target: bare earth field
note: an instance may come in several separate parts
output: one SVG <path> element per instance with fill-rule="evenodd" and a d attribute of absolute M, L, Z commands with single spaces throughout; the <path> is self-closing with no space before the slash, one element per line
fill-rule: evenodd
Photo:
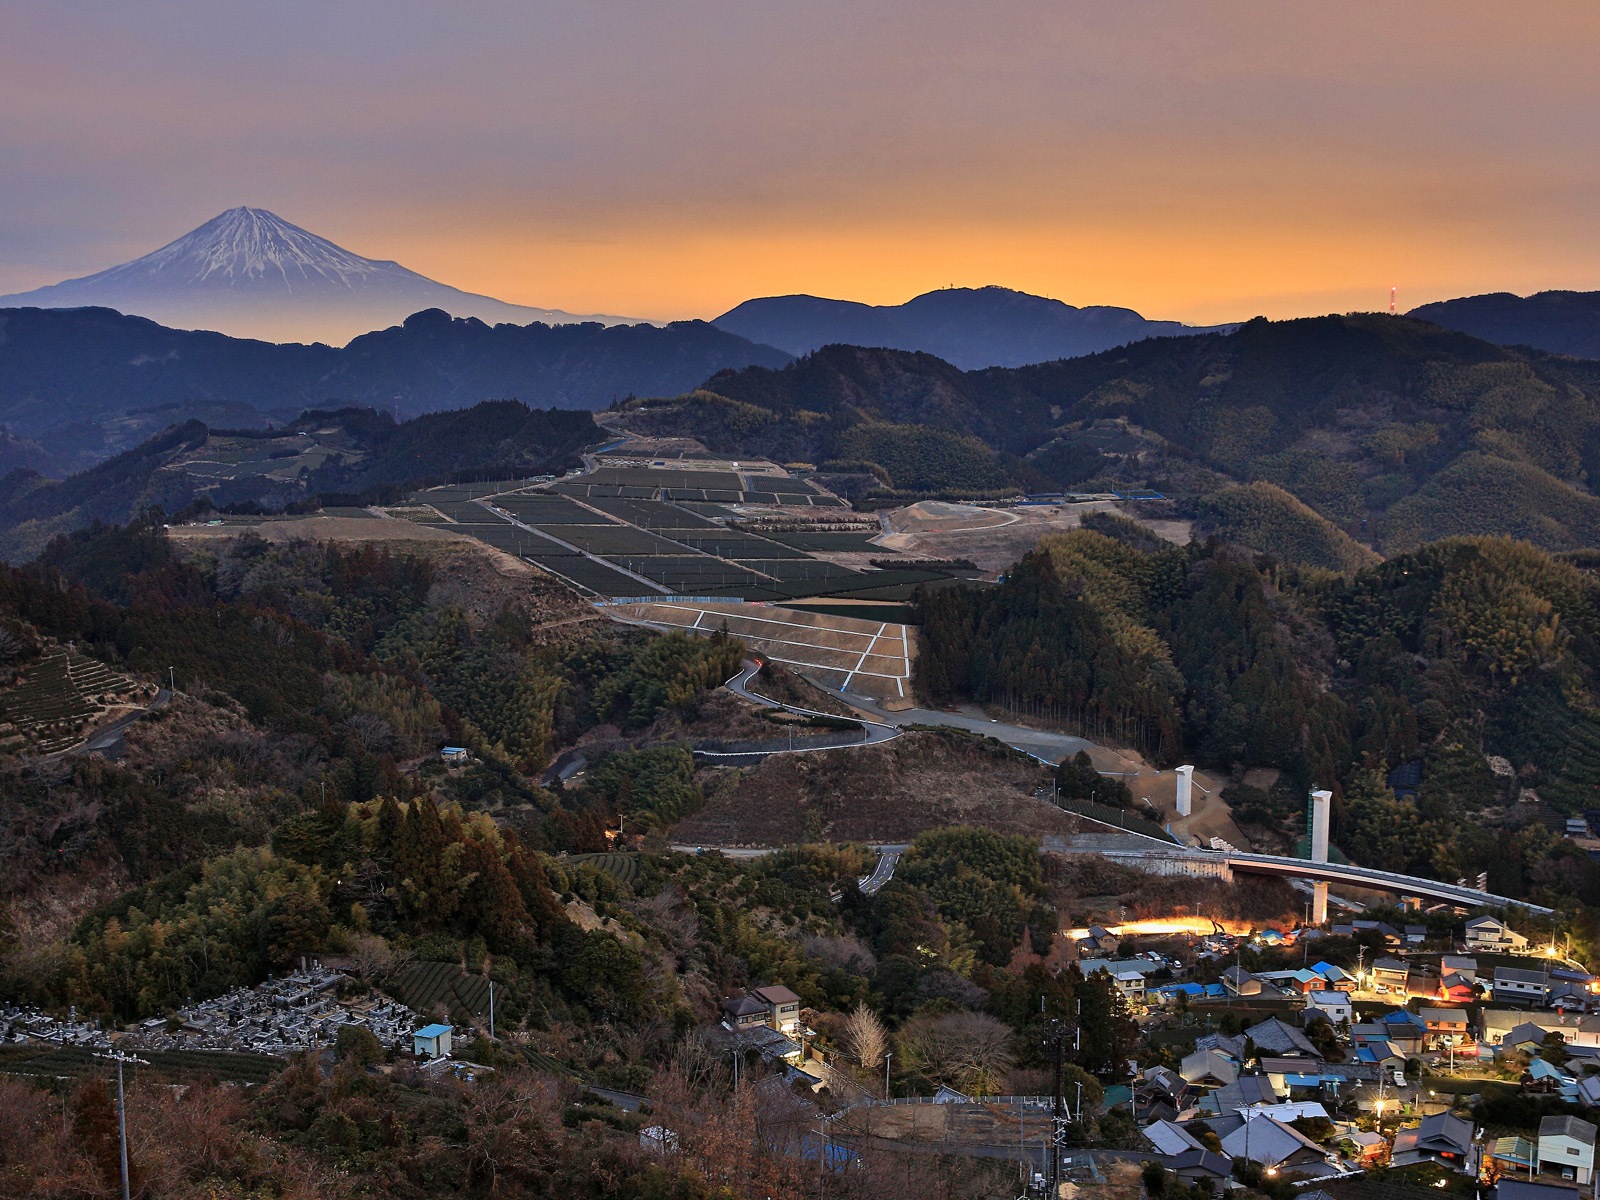
<path fill-rule="evenodd" d="M 670 830 L 672 842 L 722 846 L 773 846 L 811 840 L 905 842 L 924 829 L 971 823 L 1006 832 L 1036 835 L 1076 833 L 1087 827 L 1078 819 L 1031 795 L 1035 788 L 1049 785 L 1050 771 L 1006 750 L 993 750 L 980 741 L 941 733 L 913 732 L 878 746 L 775 756 L 752 770 L 712 769 L 703 780 L 708 797 L 705 807 Z"/>
<path fill-rule="evenodd" d="M 723 628 L 743 641 L 752 653 L 806 672 L 826 685 L 876 698 L 899 699 L 909 695 L 910 662 L 915 650 L 916 638 L 903 624 L 857 619 L 763 604 L 725 603 L 654 602 L 608 606 L 604 611 L 615 619 L 659 628 L 710 632 Z"/>
<path fill-rule="evenodd" d="M 304 540 L 370 542 L 395 541 L 453 541 L 468 540 L 464 534 L 449 531 L 447 526 L 418 524 L 408 520 L 314 515 L 301 518 L 264 520 L 250 525 L 228 523 L 219 525 L 171 526 L 167 532 L 170 539 L 178 542 L 195 541 L 199 542 L 234 537 L 247 530 L 271 541 Z"/>
<path fill-rule="evenodd" d="M 925 501 L 883 514 L 890 531 L 879 540 L 884 547 L 920 557 L 943 559 L 968 559 L 986 571 L 1002 571 L 1033 548 L 1044 534 L 1079 528 L 1084 513 L 1099 511 L 1121 511 L 1114 502 L 1102 501 L 1055 505 L 1031 505 L 1008 509 L 992 509 L 979 506 Z M 1158 535 L 1179 545 L 1189 542 L 1190 521 L 1135 518 Z"/>

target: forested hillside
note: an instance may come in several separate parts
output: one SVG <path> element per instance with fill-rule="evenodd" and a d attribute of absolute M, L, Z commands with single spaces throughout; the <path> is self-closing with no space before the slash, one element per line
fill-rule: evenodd
<path fill-rule="evenodd" d="M 1201 498 L 1197 510 L 1202 531 L 1245 548 L 1265 553 L 1280 561 L 1337 571 L 1354 571 L 1379 561 L 1376 555 L 1341 531 L 1338 527 L 1279 486 L 1262 481 L 1236 487 L 1227 487 Z"/>
<path fill-rule="evenodd" d="M 558 1195 L 695 1200 L 798 1194 L 815 1175 L 797 1139 L 815 1124 L 815 1104 L 751 1052 L 737 1092 L 711 1033 L 724 995 L 773 981 L 795 990 L 843 1086 L 863 1090 L 888 1077 L 896 1090 L 1008 1093 L 1042 1086 L 1048 1014 L 1081 1013 L 1081 1051 L 1072 1072 L 1092 1105 L 1100 1085 L 1084 1072 L 1121 1070 L 1138 1032 L 1111 978 L 1048 969 L 1042 957 L 1060 926 L 1057 871 L 1034 839 L 961 826 L 918 835 L 890 883 L 870 899 L 856 885 L 874 860 L 861 846 L 804 846 L 753 859 L 664 852 L 663 830 L 702 802 L 706 779 L 674 736 L 737 667 L 743 648 L 720 634 L 697 640 L 594 624 L 571 595 L 529 579 L 495 603 L 455 604 L 487 570 L 454 545 L 426 557 L 246 537 L 179 560 L 156 528 L 137 527 L 62 537 L 28 569 L 0 568 L 0 689 L 53 637 L 141 679 L 175 672 L 178 695 L 128 729 L 120 757 L 0 758 L 0 817 L 9 867 L 0 885 L 0 996 L 100 1021 L 159 1020 L 182 1006 L 282 975 L 307 955 L 342 964 L 338 997 L 358 1003 L 378 989 L 434 1018 L 445 1014 L 441 979 L 460 997 L 494 981 L 496 1041 L 476 1008 L 453 1014 L 470 1080 L 418 1072 L 406 1059 L 369 1071 L 392 1052 L 361 1027 L 339 1033 L 331 1078 L 315 1056 L 212 1055 L 176 1090 L 140 1072 L 129 1080 L 130 1171 L 138 1194 L 351 1196 L 376 1188 L 396 1197 Z M 47 1196 L 65 1174 L 83 1196 L 116 1188 L 118 1157 L 107 1153 L 105 1092 L 69 1048 L 52 1048 L 69 1078 L 29 1081 L 1 1080 L 0 1191 Z M 925 1157 L 865 1148 L 829 1195 L 912 1199 L 928 1186 Z M 639 1142 L 647 1117 L 584 1099 L 581 1084 L 642 1093 L 680 1140 L 669 1170 Z M 591 763 L 581 779 L 552 792 L 534 783 L 555 750 L 582 739 Z M 932 1160 L 939 1186 L 987 1196 L 985 1169 Z M 257 1082 L 249 1092 L 195 1077 L 220 1066 Z M 470 750 L 465 767 L 438 762 L 441 741 Z M 39 1048 L 23 1046 L 6 1063 L 34 1068 Z M 730 1146 L 739 1148 L 739 1178 L 728 1181 Z"/>
<path fill-rule="evenodd" d="M 0 479 L 0 558 L 16 562 L 36 555 L 52 537 L 100 523 L 122 524 L 147 511 L 175 515 L 197 503 L 270 511 L 316 504 L 319 497 L 363 500 L 408 484 L 449 480 L 520 477 L 576 464 L 578 452 L 602 435 L 588 412 L 532 409 L 516 401 L 488 401 L 467 409 L 427 414 L 403 422 L 369 408 L 306 412 L 282 427 L 269 430 L 215 430 L 196 420 L 174 426 L 127 452 L 60 481 L 21 468 Z"/>
<path fill-rule="evenodd" d="M 464 408 L 489 400 L 517 399 L 536 407 L 594 411 L 626 396 L 678 394 L 724 367 L 781 366 L 790 356 L 695 320 L 667 325 L 493 325 L 431 309 L 413 314 L 400 325 L 362 335 L 342 347 L 261 342 L 202 330 L 174 329 L 104 308 L 55 309 L 0 308 L 0 422 L 28 444 L 11 450 L 13 461 L 61 478 L 128 449 L 165 426 L 191 418 L 228 429 L 260 425 L 268 415 L 280 423 L 306 408 L 373 407 L 402 419 L 433 411 Z"/>
<path fill-rule="evenodd" d="M 1268 830 L 1293 827 L 1304 794 L 1312 785 L 1333 786 L 1339 797 L 1336 841 L 1359 862 L 1449 880 L 1487 869 L 1492 890 L 1518 896 L 1542 885 L 1600 900 L 1600 868 L 1551 835 L 1542 817 L 1595 807 L 1600 765 L 1600 584 L 1589 569 L 1506 538 L 1450 539 L 1347 573 L 1288 570 L 1213 542 L 1149 551 L 1087 530 L 1045 538 L 996 589 L 944 589 L 922 595 L 917 688 L 935 703 L 968 698 L 1139 747 L 1163 763 L 1191 761 L 1225 772 L 1266 765 L 1283 772 L 1270 794 L 1239 786 L 1231 797 L 1237 815 Z M 1390 770 L 1418 761 L 1422 779 L 1416 803 L 1397 801 L 1385 782 Z M 1511 775 L 1494 775 L 1485 756 L 1508 759 Z"/>
<path fill-rule="evenodd" d="M 635 401 L 628 408 L 630 425 L 665 433 L 694 434 L 722 451 L 767 454 L 841 471 L 877 468 L 884 482 L 867 500 L 885 503 L 910 495 L 982 496 L 1004 491 L 1159 489 L 1190 515 L 1228 483 L 1270 483 L 1292 495 L 1345 535 L 1385 553 L 1458 534 L 1507 534 L 1558 550 L 1594 545 L 1600 532 L 1590 480 L 1600 469 L 1600 364 L 1505 348 L 1405 317 L 1347 316 L 1281 322 L 1251 321 L 1233 333 L 1151 340 L 1092 356 L 1019 368 L 962 372 L 928 355 L 830 346 L 780 370 L 757 368 L 720 373 L 699 391 L 673 401 Z M 1330 532 L 1290 535 L 1284 520 L 1305 529 L 1304 518 L 1258 511 L 1243 524 L 1275 528 L 1275 551 L 1304 549 L 1308 562 L 1354 564 L 1361 556 Z M 1207 510 L 1218 519 L 1259 491 L 1230 498 Z M 973 454 L 974 438 L 990 450 L 986 464 Z"/>

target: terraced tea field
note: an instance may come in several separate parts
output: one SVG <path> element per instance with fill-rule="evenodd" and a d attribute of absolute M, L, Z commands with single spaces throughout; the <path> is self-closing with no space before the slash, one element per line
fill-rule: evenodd
<path fill-rule="evenodd" d="M 129 1068 L 136 1076 L 143 1071 L 144 1077 L 176 1081 L 187 1081 L 207 1077 L 233 1082 L 258 1084 L 268 1081 L 283 1070 L 284 1060 L 271 1056 L 208 1050 L 177 1050 L 173 1051 L 139 1051 L 138 1055 L 150 1065 Z M 24 1044 L 0 1046 L 0 1074 L 18 1075 L 39 1079 L 76 1079 L 109 1073 L 109 1064 L 94 1058 L 90 1050 L 84 1047 Z"/>
<path fill-rule="evenodd" d="M 0 692 L 0 753 L 53 754 L 76 745 L 110 708 L 141 703 L 153 696 L 156 688 L 137 682 L 75 652 L 57 648 L 22 669 L 16 684 Z"/>
<path fill-rule="evenodd" d="M 630 884 L 639 876 L 640 861 L 638 853 L 620 852 L 604 852 L 570 855 L 565 861 L 570 864 L 580 864 L 589 865 L 623 883 Z"/>
<path fill-rule="evenodd" d="M 466 1024 L 488 1012 L 489 988 L 487 979 L 480 975 L 468 974 L 457 963 L 417 962 L 404 969 L 394 980 L 394 988 L 402 1002 L 414 1011 L 431 1017 L 441 1005 L 447 1010 L 451 1023 Z"/>

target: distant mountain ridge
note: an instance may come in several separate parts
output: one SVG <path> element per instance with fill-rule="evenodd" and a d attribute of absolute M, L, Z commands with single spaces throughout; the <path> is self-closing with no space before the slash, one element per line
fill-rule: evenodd
<path fill-rule="evenodd" d="M 899 305 L 877 306 L 805 295 L 767 297 L 747 301 L 712 321 L 717 327 L 800 356 L 832 343 L 930 353 L 964 370 L 1019 366 L 1091 354 L 1143 339 L 1219 331 L 1233 326 L 1191 327 L 1174 321 L 1150 321 L 1131 309 L 1106 306 L 1075 307 L 1061 301 L 995 286 L 976 288 L 952 288 L 926 293 Z"/>
<path fill-rule="evenodd" d="M 435 308 L 492 323 L 639 323 L 637 318 L 574 315 L 560 310 L 515 305 L 441 284 L 391 261 L 364 258 L 263 209 L 240 207 L 228 210 L 151 254 L 91 275 L 0 298 L 0 307 L 103 307 L 147 317 L 175 327 L 215 330 L 235 336 L 342 343 L 357 335 L 393 324 L 422 309 Z"/>
<path fill-rule="evenodd" d="M 544 324 L 490 326 L 474 318 L 454 318 L 436 309 L 412 314 L 400 325 L 360 336 L 343 348 L 237 339 L 213 332 L 177 330 L 101 308 L 66 310 L 0 308 L 0 422 L 20 444 L 0 443 L 0 467 L 24 466 L 50 474 L 69 474 L 131 447 L 165 425 L 193 418 L 233 428 L 264 424 L 264 414 L 286 419 L 307 408 L 370 406 L 403 417 L 513 397 L 535 406 L 595 411 L 629 395 L 669 395 L 684 392 L 723 368 L 784 365 L 790 356 L 699 322 L 652 325 Z M 159 424 L 146 415 L 160 408 Z"/>
<path fill-rule="evenodd" d="M 1504 534 L 1559 551 L 1600 548 L 1600 363 L 1500 346 L 1422 321 L 1373 313 L 1273 322 L 1258 317 L 1228 334 L 1149 339 L 1095 355 L 1022 367 L 963 372 L 928 354 L 831 345 L 778 371 L 759 367 L 721 373 L 687 397 L 629 404 L 622 420 L 633 432 L 700 437 L 714 452 L 815 463 L 829 485 L 875 508 L 920 499 L 1004 498 L 1024 491 L 1161 492 L 1176 504 L 1175 512 L 1258 542 L 1253 548 L 1295 547 L 1296 560 L 1322 566 L 1356 560 L 1349 547 L 1269 489 L 1257 489 L 1207 510 L 1201 502 L 1235 484 L 1271 483 L 1346 536 L 1389 554 L 1455 534 Z"/>
<path fill-rule="evenodd" d="M 1508 293 L 1492 293 L 1427 304 L 1412 310 L 1408 315 L 1502 345 L 1524 345 L 1554 353 L 1586 358 L 1600 358 L 1600 292 L 1547 291 L 1524 297 Z"/>

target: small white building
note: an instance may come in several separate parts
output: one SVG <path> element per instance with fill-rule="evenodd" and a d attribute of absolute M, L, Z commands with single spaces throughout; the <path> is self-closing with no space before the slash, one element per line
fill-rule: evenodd
<path fill-rule="evenodd" d="M 1469 920 L 1465 927 L 1465 942 L 1468 949 L 1475 951 L 1517 951 L 1527 949 L 1528 939 L 1510 928 L 1506 923 L 1495 917 L 1486 915 Z"/>
<path fill-rule="evenodd" d="M 1314 1018 L 1314 1014 L 1321 1013 L 1336 1029 L 1342 1022 L 1353 1023 L 1354 1013 L 1353 1003 L 1348 993 L 1336 990 L 1326 991 L 1319 990 L 1310 992 L 1307 997 L 1305 1012 L 1305 1017 L 1308 1021 Z"/>
<path fill-rule="evenodd" d="M 1551 1115 L 1540 1121 L 1537 1150 L 1538 1172 L 1556 1174 L 1566 1180 L 1587 1188 L 1593 1179 L 1597 1129 L 1595 1125 L 1568 1115 Z"/>
<path fill-rule="evenodd" d="M 1112 977 L 1114 983 L 1120 993 L 1129 1004 L 1143 1005 L 1146 997 L 1146 983 L 1143 975 L 1135 971 L 1116 972 Z"/>

